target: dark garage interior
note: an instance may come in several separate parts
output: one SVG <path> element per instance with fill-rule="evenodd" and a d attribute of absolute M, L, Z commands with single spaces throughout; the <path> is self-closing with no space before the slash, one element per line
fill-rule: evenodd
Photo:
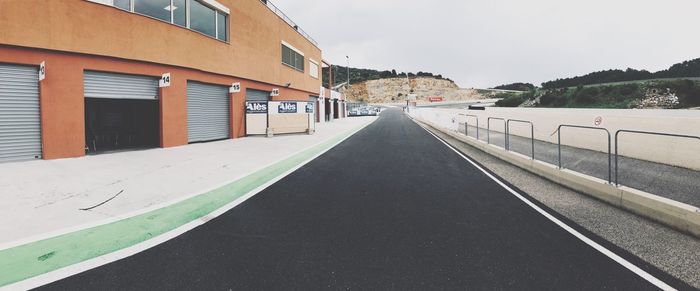
<path fill-rule="evenodd" d="M 89 98 L 85 98 L 85 115 L 86 149 L 89 154 L 96 154 L 108 152 L 127 150 L 145 149 L 159 147 L 160 142 L 159 125 L 159 109 L 157 100 L 132 100 Z"/>

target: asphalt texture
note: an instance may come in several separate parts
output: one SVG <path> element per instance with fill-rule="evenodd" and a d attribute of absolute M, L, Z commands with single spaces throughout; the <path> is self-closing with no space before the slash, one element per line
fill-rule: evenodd
<path fill-rule="evenodd" d="M 618 180 L 621 185 L 633 188 L 698 207 L 700 207 L 700 196 L 697 191 L 700 186 L 700 171 L 620 156 L 619 161 L 619 173 Z M 607 153 L 567 146 L 562 146 L 562 167 L 607 181 L 609 168 Z M 535 140 L 535 159 L 558 166 L 558 144 L 544 141 Z M 510 144 L 510 150 L 528 156 L 532 156 L 532 144 L 530 138 L 511 135 L 509 140 Z M 490 136 L 490 143 L 505 148 L 505 135 L 501 132 L 492 132 Z M 479 134 L 479 140 L 487 141 L 488 130 L 480 127 Z M 469 125 L 469 136 L 476 138 L 476 127 Z M 615 181 L 614 170 L 614 152 L 613 152 L 611 177 L 613 182 Z M 459 132 L 465 134 L 463 122 L 459 127 Z M 567 138 L 564 133 L 562 139 Z"/>
<path fill-rule="evenodd" d="M 655 290 L 648 282 L 570 234 L 518 199 L 412 121 L 399 110 L 386 110 L 377 121 L 328 152 L 237 207 L 208 223 L 167 242 L 136 255 L 42 287 L 48 290 L 167 290 L 193 289 L 200 290 L 462 290 L 466 289 L 533 290 Z M 671 277 L 560 216 L 565 222 L 668 284 L 680 284 Z"/>

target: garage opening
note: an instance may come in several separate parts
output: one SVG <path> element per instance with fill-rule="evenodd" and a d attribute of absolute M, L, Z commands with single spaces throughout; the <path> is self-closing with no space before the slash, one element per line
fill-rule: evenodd
<path fill-rule="evenodd" d="M 151 77 L 100 72 L 86 71 L 84 77 L 85 105 L 85 128 L 86 148 L 87 154 L 97 154 L 128 150 L 134 150 L 154 148 L 160 146 L 160 111 L 158 97 L 158 79 Z"/>
<path fill-rule="evenodd" d="M 91 98 L 85 98 L 85 119 L 86 141 L 89 152 L 94 154 L 126 150 L 156 148 L 160 145 L 159 110 L 158 101 L 142 100 L 126 100 Z"/>

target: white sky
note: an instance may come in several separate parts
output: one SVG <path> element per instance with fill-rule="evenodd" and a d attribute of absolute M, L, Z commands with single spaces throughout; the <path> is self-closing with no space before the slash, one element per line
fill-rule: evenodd
<path fill-rule="evenodd" d="M 542 82 L 562 77 L 569 77 L 605 69 L 625 69 L 629 67 L 654 71 L 664 69 L 675 63 L 700 57 L 700 1 L 696 0 L 461 0 L 415 1 L 383 0 L 277 0 L 273 2 L 301 27 L 319 42 L 326 60 L 342 65 L 346 63 L 345 56 L 349 54 L 352 67 L 406 71 L 425 71 L 443 75 L 454 80 L 462 87 L 489 87 L 512 82 L 530 82 L 538 85 Z"/>

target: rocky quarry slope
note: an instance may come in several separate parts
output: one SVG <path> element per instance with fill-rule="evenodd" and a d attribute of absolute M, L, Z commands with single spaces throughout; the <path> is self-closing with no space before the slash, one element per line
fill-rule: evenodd
<path fill-rule="evenodd" d="M 422 102 L 427 102 L 427 97 L 439 96 L 445 98 L 445 101 L 458 101 L 475 100 L 488 98 L 491 96 L 480 94 L 477 90 L 471 89 L 460 89 L 453 81 L 426 77 L 410 78 L 410 86 L 405 78 L 391 78 L 366 81 L 361 83 L 353 84 L 349 90 L 345 93 L 349 100 L 357 102 L 376 103 L 394 103 L 405 102 L 407 93 L 412 89 L 417 97 L 417 101 Z"/>

